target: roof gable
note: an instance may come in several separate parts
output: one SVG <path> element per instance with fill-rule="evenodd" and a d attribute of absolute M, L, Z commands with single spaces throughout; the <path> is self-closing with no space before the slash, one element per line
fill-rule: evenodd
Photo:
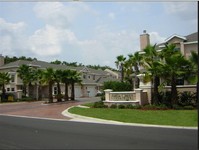
<path fill-rule="evenodd" d="M 165 43 L 167 43 L 172 40 L 172 39 L 177 38 L 184 41 L 185 39 L 186 41 L 186 37 L 177 35 L 178 34 L 175 34 L 171 36 L 165 40 Z"/>

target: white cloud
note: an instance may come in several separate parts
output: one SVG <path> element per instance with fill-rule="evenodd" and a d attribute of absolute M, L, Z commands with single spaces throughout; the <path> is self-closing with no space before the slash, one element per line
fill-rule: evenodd
<path fill-rule="evenodd" d="M 29 39 L 30 44 L 32 52 L 38 55 L 43 56 L 43 55 L 48 56 L 53 56 L 61 54 L 63 48 L 61 47 L 65 44 L 63 43 L 72 44 L 77 40 L 74 34 L 74 33 L 69 30 L 65 29 L 55 28 L 55 27 L 50 25 L 46 25 L 45 28 L 40 29 L 35 32 Z"/>
<path fill-rule="evenodd" d="M 108 14 L 108 17 L 113 20 L 115 19 L 115 13 L 111 12 Z"/>
<path fill-rule="evenodd" d="M 133 53 L 138 50 L 139 50 L 139 36 L 136 32 L 123 30 L 112 32 L 104 27 L 99 27 L 99 26 L 95 29 L 97 30 L 95 36 L 93 40 L 83 41 L 79 43 L 79 47 L 82 51 L 81 56 L 84 62 L 90 62 L 91 65 L 92 64 L 108 65 L 114 67 L 116 67 L 114 63 L 117 56 L 122 54 L 127 56 L 128 54 Z"/>
<path fill-rule="evenodd" d="M 150 37 L 150 42 L 153 46 L 153 44 L 158 44 L 164 42 L 164 40 L 167 38 L 160 36 L 158 32 L 151 32 L 149 33 Z"/>
<path fill-rule="evenodd" d="M 23 54 L 25 52 L 27 45 L 26 38 L 24 34 L 25 28 L 26 28 L 26 24 L 23 22 L 12 23 L 8 22 L 2 18 L 0 18 L 0 42 L 1 40 L 0 45 L 1 50 L 0 53 L 3 53 L 3 55 L 15 55 L 19 53 Z M 17 48 L 17 52 L 15 51 Z"/>
<path fill-rule="evenodd" d="M 69 2 L 64 5 L 63 3 L 59 2 L 39 2 L 34 8 L 34 10 L 36 14 L 36 16 L 44 20 L 46 24 L 49 24 L 57 27 L 66 28 L 72 23 L 75 22 L 73 21 L 82 15 L 82 14 L 86 13 L 90 13 L 95 14 L 95 11 L 93 10 L 85 4 L 80 2 L 78 3 L 73 3 L 75 2 L 69 3 Z"/>
<path fill-rule="evenodd" d="M 197 18 L 196 13 L 197 15 L 197 2 L 165 2 L 164 5 L 166 13 L 171 14 L 169 15 L 173 15 L 183 20 L 196 20 Z"/>

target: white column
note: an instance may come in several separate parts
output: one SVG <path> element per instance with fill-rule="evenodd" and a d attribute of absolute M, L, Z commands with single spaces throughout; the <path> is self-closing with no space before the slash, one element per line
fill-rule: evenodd
<path fill-rule="evenodd" d="M 140 105 L 142 105 L 142 91 L 144 90 L 140 89 L 135 89 L 136 99 L 137 100 L 138 100 Z"/>
<path fill-rule="evenodd" d="M 110 101 L 110 92 L 112 92 L 112 90 L 110 89 L 106 89 L 105 91 L 104 89 L 105 95 L 105 101 Z"/>

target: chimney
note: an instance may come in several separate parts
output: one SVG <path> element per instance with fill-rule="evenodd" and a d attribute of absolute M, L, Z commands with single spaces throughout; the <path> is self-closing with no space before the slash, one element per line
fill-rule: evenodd
<path fill-rule="evenodd" d="M 150 43 L 150 36 L 146 31 L 145 29 L 143 32 L 144 33 L 140 35 L 140 47 L 141 51 L 146 48 L 146 45 L 147 47 Z"/>
<path fill-rule="evenodd" d="M 3 58 L 2 54 L 0 54 L 0 66 L 3 66 L 4 64 L 4 56 Z"/>

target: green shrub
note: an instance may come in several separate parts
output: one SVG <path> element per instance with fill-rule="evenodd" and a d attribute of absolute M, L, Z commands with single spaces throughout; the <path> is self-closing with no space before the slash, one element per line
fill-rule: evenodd
<path fill-rule="evenodd" d="M 33 101 L 33 98 L 29 97 L 21 97 L 23 98 L 16 100 L 19 101 Z"/>
<path fill-rule="evenodd" d="M 116 104 L 112 104 L 110 107 L 111 108 L 115 108 L 113 109 L 117 108 L 117 105 Z"/>
<path fill-rule="evenodd" d="M 197 104 L 197 97 L 196 93 L 186 91 L 184 92 L 179 93 L 179 97 L 178 104 L 181 106 L 190 106 L 190 105 L 195 107 Z"/>
<path fill-rule="evenodd" d="M 194 108 L 195 107 L 188 105 L 190 106 L 185 106 L 183 107 L 185 111 L 186 110 L 193 110 Z"/>
<path fill-rule="evenodd" d="M 153 110 L 153 109 L 157 109 L 157 106 L 155 105 L 151 105 L 150 104 L 142 106 L 142 109 Z"/>
<path fill-rule="evenodd" d="M 160 104 L 163 104 L 169 107 L 171 107 L 171 91 L 167 91 L 165 92 L 160 92 L 159 95 L 159 100 Z"/>
<path fill-rule="evenodd" d="M 93 108 L 107 108 L 109 106 L 103 105 L 105 104 L 101 101 L 97 102 L 95 102 L 93 106 Z"/>
<path fill-rule="evenodd" d="M 125 107 L 126 106 L 121 104 L 119 105 L 118 106 L 119 109 L 124 109 Z"/>
<path fill-rule="evenodd" d="M 181 106 L 175 104 L 175 106 L 174 104 L 172 108 L 176 110 L 181 110 L 185 109 Z"/>
<path fill-rule="evenodd" d="M 135 105 L 131 107 L 133 108 L 131 109 L 141 109 L 143 107 L 140 105 Z"/>
<path fill-rule="evenodd" d="M 104 82 L 104 87 L 102 88 L 107 89 L 112 89 L 114 91 L 131 91 L 132 89 L 132 85 L 126 82 L 112 81 L 106 81 L 108 82 Z"/>
<path fill-rule="evenodd" d="M 125 106 L 127 107 L 125 108 L 129 109 L 133 109 L 135 107 L 133 105 L 129 104 Z"/>

